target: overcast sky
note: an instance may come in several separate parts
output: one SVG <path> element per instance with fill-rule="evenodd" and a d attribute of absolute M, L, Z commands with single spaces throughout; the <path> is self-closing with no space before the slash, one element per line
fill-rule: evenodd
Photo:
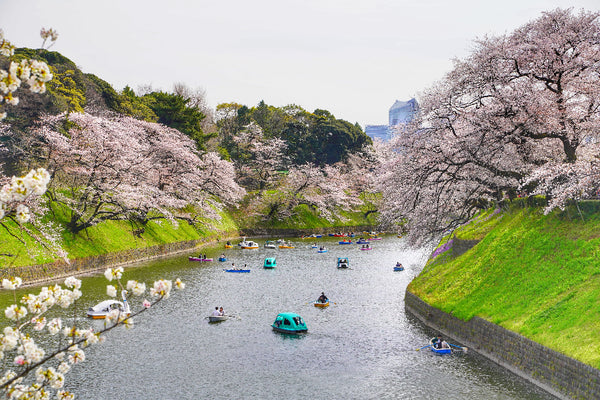
<path fill-rule="evenodd" d="M 338 118 L 362 124 L 387 124 L 388 110 L 395 100 L 408 100 L 440 79 L 452 67 L 452 58 L 464 58 L 472 48 L 473 40 L 479 37 L 507 33 L 551 9 L 573 7 L 577 12 L 582 8 L 591 11 L 600 11 L 600 0 L 504 0 L 500 1 L 464 0 L 253 0 L 0 0 L 0 25 L 6 37 L 17 46 L 37 48 L 41 45 L 40 27 L 57 29 L 60 38 L 52 48 L 74 61 L 83 71 L 95 74 L 120 91 L 126 84 L 134 89 L 149 84 L 155 89 L 170 91 L 174 82 L 182 82 L 193 88 L 203 88 L 212 107 L 225 102 L 235 102 L 255 107 L 261 99 L 273 106 L 296 104 L 310 111 L 319 108 L 329 110 Z"/>

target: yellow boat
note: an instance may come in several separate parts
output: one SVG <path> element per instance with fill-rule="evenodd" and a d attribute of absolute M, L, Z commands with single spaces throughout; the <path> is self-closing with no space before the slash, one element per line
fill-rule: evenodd
<path fill-rule="evenodd" d="M 283 249 L 293 249 L 294 247 L 293 245 L 289 244 L 283 244 L 278 246 L 280 247 L 278 248 Z"/>
<path fill-rule="evenodd" d="M 320 308 L 324 308 L 329 306 L 329 301 L 328 299 L 325 303 L 319 302 L 318 301 L 314 302 L 314 306 Z"/>

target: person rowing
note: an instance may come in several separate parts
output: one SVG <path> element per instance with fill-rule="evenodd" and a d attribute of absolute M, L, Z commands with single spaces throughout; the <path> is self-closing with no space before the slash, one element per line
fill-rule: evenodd
<path fill-rule="evenodd" d="M 322 303 L 326 303 L 328 300 L 327 296 L 324 295 L 324 292 L 322 292 L 318 299 L 318 302 Z"/>

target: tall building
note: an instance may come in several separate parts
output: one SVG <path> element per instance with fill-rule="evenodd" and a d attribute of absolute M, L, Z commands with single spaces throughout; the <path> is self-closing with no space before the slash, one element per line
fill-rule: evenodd
<path fill-rule="evenodd" d="M 415 114 L 418 110 L 418 105 L 417 100 L 413 98 L 405 102 L 397 100 L 392 106 L 389 111 L 389 125 L 392 126 L 409 123 L 413 118 Z"/>
<path fill-rule="evenodd" d="M 388 125 L 365 125 L 365 133 L 372 139 L 378 138 L 383 141 L 387 141 L 391 138 L 389 127 Z"/>
<path fill-rule="evenodd" d="M 378 138 L 384 141 L 390 140 L 393 130 L 392 128 L 397 125 L 407 124 L 413 119 L 415 114 L 419 109 L 417 100 L 413 98 L 405 102 L 397 100 L 389 110 L 389 121 L 388 125 L 365 125 L 365 133 L 373 139 Z"/>

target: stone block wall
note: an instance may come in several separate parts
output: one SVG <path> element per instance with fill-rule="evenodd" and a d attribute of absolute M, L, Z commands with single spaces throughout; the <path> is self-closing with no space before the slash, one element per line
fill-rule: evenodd
<path fill-rule="evenodd" d="M 600 370 L 594 368 L 541 345 L 524 337 L 478 317 L 473 318 L 466 322 L 444 312 L 432 307 L 410 292 L 406 291 L 405 296 L 405 307 L 408 313 L 416 317 L 428 326 L 457 341 L 480 354 L 535 384 L 560 399 L 600 399 Z"/>

